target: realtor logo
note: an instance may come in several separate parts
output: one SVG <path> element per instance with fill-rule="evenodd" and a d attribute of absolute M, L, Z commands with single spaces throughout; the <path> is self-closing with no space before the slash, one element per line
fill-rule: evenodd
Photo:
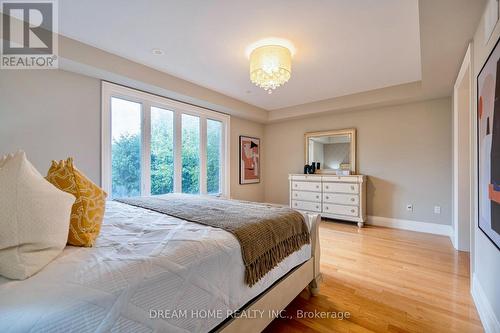
<path fill-rule="evenodd" d="M 29 1 L 9 0 L 0 1 L 3 16 L 2 33 L 2 43 L 0 69 L 50 69 L 57 68 L 58 64 L 57 49 L 57 21 L 56 0 L 35 0 Z"/>

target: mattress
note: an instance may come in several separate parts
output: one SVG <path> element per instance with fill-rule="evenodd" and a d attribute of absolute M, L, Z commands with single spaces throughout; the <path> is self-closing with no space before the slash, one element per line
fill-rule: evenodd
<path fill-rule="evenodd" d="M 311 258 L 311 246 L 306 245 L 286 258 L 255 285 L 250 287 L 244 283 L 244 268 L 239 243 L 233 235 L 223 230 L 190 222 L 144 209 L 110 201 L 107 205 L 106 212 L 100 235 L 93 248 L 66 247 L 62 254 L 39 273 L 24 281 L 13 281 L 0 277 L 0 332 L 207 332 L 225 320 L 230 313 L 237 310 L 264 291 L 293 268 Z"/>

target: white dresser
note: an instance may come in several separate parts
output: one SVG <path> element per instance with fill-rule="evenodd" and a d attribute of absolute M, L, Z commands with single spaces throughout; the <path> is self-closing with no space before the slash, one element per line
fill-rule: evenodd
<path fill-rule="evenodd" d="M 341 220 L 357 222 L 359 227 L 362 227 L 366 219 L 366 177 L 362 175 L 339 176 L 326 174 L 316 174 L 312 175 L 296 174 L 289 174 L 290 194 L 290 207 L 301 211 L 316 212 L 320 213 L 324 217 Z"/>

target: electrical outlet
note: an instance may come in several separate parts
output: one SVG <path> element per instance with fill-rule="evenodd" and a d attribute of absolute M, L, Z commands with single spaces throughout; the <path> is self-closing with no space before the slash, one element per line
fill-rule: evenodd
<path fill-rule="evenodd" d="M 434 213 L 437 214 L 441 214 L 441 207 L 439 206 L 434 206 Z"/>
<path fill-rule="evenodd" d="M 407 204 L 406 206 L 406 210 L 410 212 L 413 212 L 413 205 L 411 204 Z"/>

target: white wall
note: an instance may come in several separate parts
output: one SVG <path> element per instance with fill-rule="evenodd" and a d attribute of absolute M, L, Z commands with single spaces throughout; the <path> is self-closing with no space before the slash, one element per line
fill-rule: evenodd
<path fill-rule="evenodd" d="M 264 164 L 265 198 L 267 202 L 288 204 L 288 173 L 303 173 L 304 157 L 304 132 L 350 128 L 357 128 L 357 160 L 359 172 L 368 176 L 367 189 L 367 215 L 451 225 L 451 182 L 452 178 L 451 149 L 451 131 L 452 117 L 451 98 L 445 98 L 429 101 L 382 108 L 312 117 L 270 124 L 265 127 L 265 160 Z M 414 205 L 414 212 L 406 212 L 406 206 L 409 202 Z M 441 205 L 441 215 L 434 214 L 434 205 Z"/>

